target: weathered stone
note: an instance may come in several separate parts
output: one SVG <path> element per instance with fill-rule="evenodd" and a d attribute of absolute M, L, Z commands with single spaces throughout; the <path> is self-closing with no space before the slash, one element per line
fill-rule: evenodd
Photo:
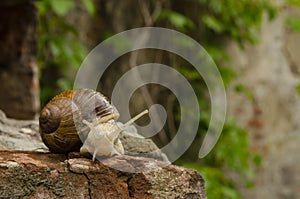
<path fill-rule="evenodd" d="M 0 137 L 1 135 L 0 144 L 0 149 L 30 150 L 39 150 L 48 151 L 47 147 L 43 143 L 40 137 L 39 132 L 38 121 L 34 120 L 26 121 L 6 118 L 5 114 L 0 110 Z M 167 162 L 169 162 L 167 156 L 163 154 L 151 139 L 147 139 L 142 137 L 143 136 L 138 137 L 134 135 L 132 136 L 128 133 L 124 134 L 121 134 L 120 139 L 124 147 L 126 154 L 136 156 L 143 156 L 153 158 Z M 70 155 L 77 155 L 75 153 Z"/>
<path fill-rule="evenodd" d="M 45 145 L 42 142 L 39 134 L 38 125 L 38 121 L 34 120 L 27 121 L 23 120 L 18 120 L 6 118 L 5 114 L 0 110 L 0 148 L 4 149 L 27 150 L 32 150 L 47 149 Z"/>
<path fill-rule="evenodd" d="M 205 199 L 204 181 L 200 174 L 193 170 L 170 165 L 166 161 L 164 162 L 149 158 L 130 156 L 126 155 L 103 159 L 99 162 L 93 162 L 89 159 L 84 158 L 77 152 L 72 152 L 67 155 L 46 153 L 29 151 L 12 151 L 2 150 L 0 153 L 0 198 L 55 198 L 59 197 L 64 198 L 198 198 Z M 41 140 L 38 133 L 38 125 L 36 121 L 21 121 L 6 118 L 3 112 L 0 112 L 0 148 L 28 150 L 35 150 L 40 148 L 46 149 Z M 135 137 L 131 139 L 127 134 L 124 143 L 124 147 L 135 155 L 139 153 L 146 153 L 150 150 L 157 149 L 154 143 L 149 139 L 145 141 L 141 138 L 138 139 Z M 154 158 L 161 159 L 159 154 L 155 154 Z M 138 145 L 133 147 L 133 142 Z"/>
<path fill-rule="evenodd" d="M 140 137 L 133 136 L 129 136 L 131 135 L 127 133 L 121 133 L 120 138 L 121 141 L 124 147 L 126 154 L 134 156 L 141 156 L 153 158 L 157 159 L 162 161 L 169 162 L 168 158 L 166 154 L 162 153 L 152 140 L 148 138 L 145 138 L 140 135 Z"/>
<path fill-rule="evenodd" d="M 69 159 L 64 155 L 37 152 L 15 151 L 7 151 L 1 150 L 0 155 L 0 198 L 55 198 L 59 197 L 64 198 L 154 198 L 194 198 L 205 199 L 204 181 L 200 174 L 193 170 L 167 164 L 167 163 L 143 157 L 120 156 L 104 159 L 100 161 L 93 162 L 89 159 L 83 158 L 75 158 Z M 132 172 L 126 172 L 123 168 L 130 168 Z"/>

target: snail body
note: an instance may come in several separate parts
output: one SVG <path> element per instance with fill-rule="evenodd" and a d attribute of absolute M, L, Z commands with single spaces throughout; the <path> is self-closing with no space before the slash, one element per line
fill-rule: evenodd
<path fill-rule="evenodd" d="M 92 154 L 93 160 L 94 161 L 96 156 L 108 156 L 119 155 L 124 154 L 124 150 L 123 146 L 121 142 L 118 138 L 119 134 L 124 130 L 126 130 L 131 127 L 132 123 L 144 115 L 148 113 L 148 110 L 145 110 L 124 124 L 120 123 L 117 125 L 116 121 L 111 120 L 106 122 L 101 123 L 101 119 L 99 120 L 95 120 L 92 124 L 83 119 L 83 123 L 87 125 L 90 129 L 88 136 L 82 147 L 80 148 L 80 152 L 84 155 L 88 154 L 88 153 Z"/>
<path fill-rule="evenodd" d="M 89 121 L 83 120 L 83 123 L 87 125 L 89 127 L 90 131 L 86 140 L 83 145 L 80 149 L 80 153 L 88 157 L 91 153 L 94 161 L 96 156 L 111 156 L 124 154 L 124 150 L 123 146 L 121 142 L 118 138 L 119 132 L 119 128 L 114 124 L 110 122 L 100 124 L 100 125 L 96 122 L 91 123 L 87 122 Z"/>
<path fill-rule="evenodd" d="M 65 91 L 53 98 L 42 110 L 39 119 L 39 130 L 43 141 L 50 151 L 56 153 L 66 153 L 74 151 L 80 151 L 84 155 L 92 155 L 94 160 L 96 156 L 111 156 L 124 154 L 124 149 L 121 142 L 118 137 L 121 132 L 127 128 L 137 119 L 148 112 L 147 110 L 143 112 L 125 124 L 118 123 L 115 121 L 119 118 L 119 114 L 116 108 L 108 102 L 107 98 L 100 93 L 90 89 L 78 89 Z"/>

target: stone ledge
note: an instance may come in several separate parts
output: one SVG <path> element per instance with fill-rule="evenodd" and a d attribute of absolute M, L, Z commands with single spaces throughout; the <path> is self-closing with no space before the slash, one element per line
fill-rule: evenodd
<path fill-rule="evenodd" d="M 109 158 L 94 162 L 79 155 L 75 153 L 69 155 L 24 151 L 0 150 L 0 198 L 55 198 L 59 197 L 64 198 L 141 198 L 192 198 L 205 199 L 204 181 L 201 175 L 197 171 L 172 165 L 150 158 L 126 156 L 126 155 Z"/>

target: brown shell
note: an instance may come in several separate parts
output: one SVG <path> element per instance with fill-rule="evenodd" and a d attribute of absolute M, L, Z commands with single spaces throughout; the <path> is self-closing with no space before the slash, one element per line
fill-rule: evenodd
<path fill-rule="evenodd" d="M 82 122 L 84 119 L 90 122 L 92 121 L 97 117 L 101 117 L 112 114 L 118 114 L 116 110 L 102 94 L 91 89 L 79 89 L 75 90 L 71 90 L 65 91 L 53 98 L 42 110 L 39 119 L 40 134 L 44 143 L 52 152 L 61 153 L 65 153 L 73 151 L 78 151 L 82 145 L 82 142 L 87 138 L 88 129 Z"/>

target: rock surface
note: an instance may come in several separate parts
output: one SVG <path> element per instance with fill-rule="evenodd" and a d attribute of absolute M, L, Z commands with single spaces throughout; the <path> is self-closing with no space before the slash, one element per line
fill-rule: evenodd
<path fill-rule="evenodd" d="M 11 119 L 6 117 L 4 112 L 0 110 L 0 149 L 28 150 L 41 151 L 48 151 L 47 147 L 43 143 L 40 136 L 39 131 L 38 120 L 19 120 Z M 140 135 L 132 135 L 132 136 L 128 133 L 121 133 L 120 138 L 125 150 L 125 154 L 135 156 L 141 156 L 153 158 L 167 162 L 169 161 L 166 155 L 162 153 L 152 140 L 144 138 Z"/>
<path fill-rule="evenodd" d="M 46 146 L 45 146 L 41 140 L 38 130 L 38 121 L 34 120 L 20 120 L 10 119 L 6 117 L 4 113 L 0 109 L 0 149 L 5 149 L 28 150 L 34 150 L 43 149 L 47 150 Z"/>
<path fill-rule="evenodd" d="M 54 154 L 47 152 L 47 148 L 41 141 L 38 130 L 38 122 L 34 120 L 30 121 L 15 120 L 6 118 L 4 113 L 0 110 L 0 198 L 108 198 L 197 198 L 202 199 L 206 198 L 204 186 L 204 181 L 201 175 L 196 171 L 168 164 L 165 155 L 159 152 L 158 148 L 151 140 L 125 134 L 121 136 L 124 147 L 131 156 L 126 155 L 103 159 L 99 162 L 93 162 L 89 159 L 81 157 L 79 153 L 74 152 L 67 155 L 61 154 Z M 140 154 L 149 156 L 156 159 L 142 157 L 136 157 Z M 157 151 L 154 153 L 149 153 L 149 151 Z M 41 149 L 43 152 L 36 151 Z"/>
<path fill-rule="evenodd" d="M 0 198 L 94 198 L 171 198 L 192 198 L 205 199 L 204 181 L 201 175 L 197 172 L 193 170 L 167 164 L 167 163 L 144 157 L 120 156 L 104 159 L 100 162 L 93 162 L 89 159 L 83 158 L 73 154 L 68 157 L 64 155 L 38 152 L 16 151 L 1 150 L 0 153 Z"/>

